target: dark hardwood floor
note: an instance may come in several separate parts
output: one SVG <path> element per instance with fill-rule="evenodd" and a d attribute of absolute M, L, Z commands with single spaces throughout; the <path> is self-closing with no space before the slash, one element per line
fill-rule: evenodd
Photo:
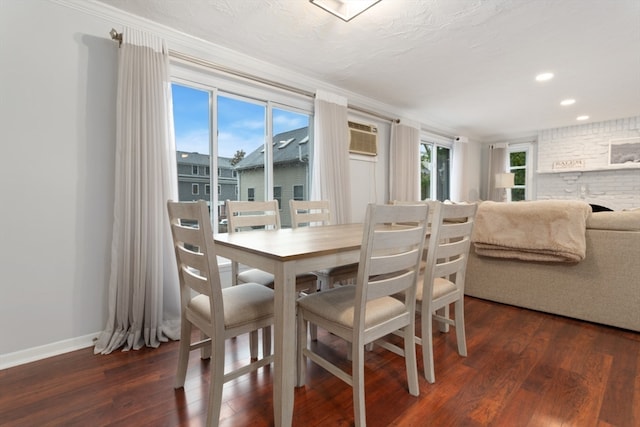
<path fill-rule="evenodd" d="M 428 384 L 420 374 L 421 395 L 416 398 L 407 393 L 404 360 L 379 348 L 367 353 L 367 363 L 365 368 L 367 421 L 370 426 L 640 426 L 640 334 L 498 304 L 472 298 L 466 298 L 466 315 L 468 358 L 457 356 L 454 333 L 434 333 L 436 384 Z M 0 371 L 0 426 L 203 426 L 210 364 L 199 359 L 199 352 L 192 353 L 185 389 L 173 390 L 178 343 L 173 341 L 155 349 L 96 355 L 86 349 Z M 307 386 L 296 389 L 293 425 L 298 426 L 348 426 L 353 424 L 351 388 L 315 365 L 310 364 Z M 269 426 L 273 424 L 271 371 L 268 367 L 225 384 L 221 422 L 224 426 Z M 346 346 L 339 339 L 320 331 L 319 346 L 328 357 L 342 358 Z M 247 338 L 239 338 L 227 346 L 229 364 L 247 359 Z M 418 346 L 419 365 L 421 369 L 421 350 Z"/>

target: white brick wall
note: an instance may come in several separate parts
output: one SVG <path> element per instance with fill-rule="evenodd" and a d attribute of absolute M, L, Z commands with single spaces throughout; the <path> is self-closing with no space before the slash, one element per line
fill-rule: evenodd
<path fill-rule="evenodd" d="M 609 140 L 614 139 L 635 138 L 640 137 L 640 116 L 629 118 L 541 131 L 538 135 L 538 169 L 536 195 L 536 199 L 581 199 L 590 203 L 602 205 L 617 210 L 640 207 L 640 168 L 627 168 L 613 169 L 608 166 Z M 568 160 L 584 160 L 584 169 L 579 171 L 553 171 L 553 163 Z"/>

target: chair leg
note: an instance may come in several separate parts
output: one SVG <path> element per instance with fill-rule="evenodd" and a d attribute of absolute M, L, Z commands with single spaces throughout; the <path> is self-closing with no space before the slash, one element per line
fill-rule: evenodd
<path fill-rule="evenodd" d="M 356 427 L 361 427 L 366 425 L 365 391 L 364 388 L 364 346 L 359 343 L 348 343 L 352 350 L 353 359 L 352 364 L 352 379 L 353 395 L 354 417 L 354 422 Z"/>
<path fill-rule="evenodd" d="M 404 333 L 404 348 L 405 360 L 409 393 L 414 396 L 419 396 L 419 389 L 416 354 L 415 335 L 415 324 L 412 324 L 405 327 L 403 331 Z"/>
<path fill-rule="evenodd" d="M 309 331 L 310 337 L 312 341 L 317 341 L 317 325 L 313 324 L 309 325 Z M 317 292 L 317 288 L 318 284 L 316 281 L 315 285 L 311 286 L 309 289 L 309 294 L 311 294 Z"/>
<path fill-rule="evenodd" d="M 296 374 L 296 386 L 299 387 L 304 386 L 306 379 L 306 359 L 303 354 L 303 350 L 307 347 L 307 321 L 303 317 L 301 313 L 298 313 L 297 318 L 297 332 L 296 355 L 296 361 L 297 365 Z"/>
<path fill-rule="evenodd" d="M 271 333 L 271 327 L 266 327 L 262 329 L 262 333 L 263 341 L 262 340 L 263 348 L 263 357 L 267 357 L 267 356 L 272 354 Z"/>
<path fill-rule="evenodd" d="M 211 367 L 210 386 L 207 410 L 207 419 L 206 426 L 218 426 L 221 410 L 221 406 L 223 390 L 223 384 L 225 357 L 224 339 L 214 340 L 212 338 L 213 363 Z"/>
<path fill-rule="evenodd" d="M 460 355 L 465 357 L 467 356 L 466 339 L 465 327 L 464 316 L 464 299 L 460 299 L 455 302 L 455 323 L 456 333 L 457 339 L 458 351 Z"/>
<path fill-rule="evenodd" d="M 250 355 L 251 360 L 253 361 L 257 360 L 258 356 L 258 330 L 254 330 L 249 333 Z"/>
<path fill-rule="evenodd" d="M 210 359 L 211 355 L 211 346 L 204 346 L 202 347 L 201 348 L 201 359 L 204 360 Z M 208 337 L 202 330 L 200 334 L 200 339 L 203 340 L 207 339 Z"/>
<path fill-rule="evenodd" d="M 422 338 L 423 367 L 425 377 L 429 383 L 435 383 L 435 377 L 433 357 L 433 320 L 430 310 L 423 310 L 421 317 Z"/>
<path fill-rule="evenodd" d="M 183 316 L 181 319 L 181 335 L 179 347 L 178 364 L 174 387 L 175 388 L 180 388 L 184 386 L 186 375 L 189 356 L 191 341 L 191 329 L 193 324 Z"/>
<path fill-rule="evenodd" d="M 444 318 L 450 319 L 450 307 L 451 306 L 447 305 L 436 311 L 436 313 Z M 438 322 L 438 327 L 440 332 L 444 333 L 448 333 L 449 331 L 449 324 L 444 322 Z"/>

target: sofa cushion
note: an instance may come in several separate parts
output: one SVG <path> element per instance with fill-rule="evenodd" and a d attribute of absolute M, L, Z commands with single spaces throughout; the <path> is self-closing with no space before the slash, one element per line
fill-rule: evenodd
<path fill-rule="evenodd" d="M 633 209 L 635 210 L 604 212 L 593 212 L 587 219 L 586 225 L 588 229 L 612 230 L 623 231 L 640 231 L 640 209 Z"/>

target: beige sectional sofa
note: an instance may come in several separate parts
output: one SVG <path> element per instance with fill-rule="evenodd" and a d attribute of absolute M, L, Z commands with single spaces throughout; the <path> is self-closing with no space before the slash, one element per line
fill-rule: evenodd
<path fill-rule="evenodd" d="M 586 257 L 577 263 L 540 262 L 497 258 L 477 255 L 472 244 L 467 269 L 465 291 L 466 295 L 526 308 L 636 331 L 640 331 L 640 210 L 590 213 L 586 221 Z"/>

